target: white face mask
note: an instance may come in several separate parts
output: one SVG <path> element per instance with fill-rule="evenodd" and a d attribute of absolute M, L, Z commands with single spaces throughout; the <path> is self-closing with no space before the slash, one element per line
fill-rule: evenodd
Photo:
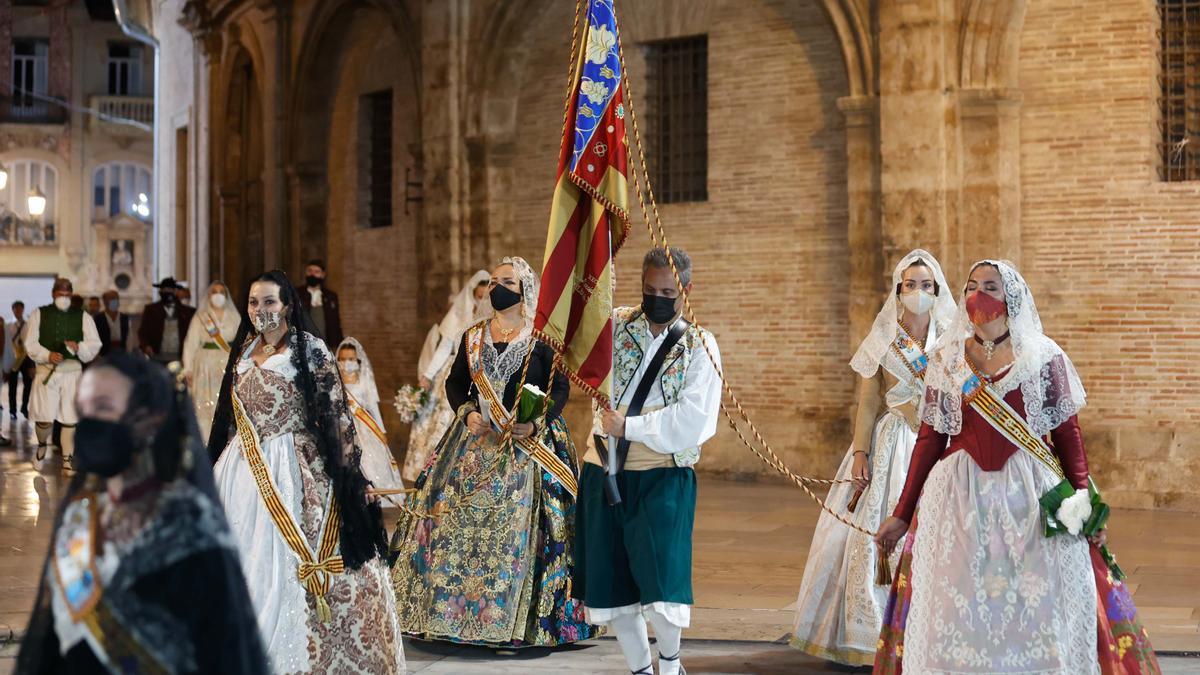
<path fill-rule="evenodd" d="M 923 315 L 929 312 L 935 304 L 935 296 L 929 293 L 919 290 L 915 290 L 901 295 L 901 300 L 906 308 L 911 312 L 918 315 Z"/>
<path fill-rule="evenodd" d="M 212 306 L 218 309 L 221 309 L 225 307 L 227 299 L 224 294 L 212 294 L 210 297 L 210 302 Z"/>
<path fill-rule="evenodd" d="M 68 296 L 61 296 L 54 298 L 54 306 L 61 311 L 66 311 L 70 309 L 71 303 L 71 298 Z"/>
<path fill-rule="evenodd" d="M 339 360 L 339 366 L 343 373 L 348 374 L 354 374 L 359 372 L 360 366 L 356 360 Z"/>
<path fill-rule="evenodd" d="M 281 317 L 280 312 L 260 310 L 253 316 L 253 324 L 257 331 L 261 333 L 277 330 L 281 324 Z"/>

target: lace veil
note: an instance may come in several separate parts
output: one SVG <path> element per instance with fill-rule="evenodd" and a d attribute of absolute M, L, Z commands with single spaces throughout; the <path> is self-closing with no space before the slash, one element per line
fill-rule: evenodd
<path fill-rule="evenodd" d="M 998 269 L 1002 278 L 1014 359 L 1011 369 L 993 386 L 1003 396 L 1019 387 L 1023 395 L 1026 420 L 1034 434 L 1044 436 L 1078 413 L 1085 405 L 1086 395 L 1078 373 L 1066 353 L 1050 338 L 1044 334 L 1041 320 L 1028 285 L 1011 262 L 998 260 L 984 260 L 972 265 L 971 273 L 981 266 L 990 265 Z M 922 421 L 931 425 L 939 432 L 951 435 L 960 434 L 962 425 L 962 387 L 972 372 L 966 361 L 965 344 L 973 335 L 974 329 L 967 314 L 965 295 L 952 325 L 930 354 L 930 363 L 926 376 L 926 393 L 922 411 Z"/>
<path fill-rule="evenodd" d="M 479 285 L 488 283 L 491 275 L 485 270 L 478 270 L 452 299 L 450 309 L 437 327 L 443 339 L 458 341 L 467 327 L 484 317 L 477 315 L 474 291 Z"/>
<path fill-rule="evenodd" d="M 896 286 L 901 283 L 904 271 L 917 261 L 922 261 L 931 271 L 939 289 L 931 313 L 931 337 L 942 336 L 955 317 L 956 305 L 939 263 L 933 255 L 923 249 L 916 249 L 904 256 L 893 271 L 892 284 L 887 297 L 868 334 L 850 362 L 851 367 L 865 379 L 875 375 L 882 360 L 889 350 L 899 331 L 898 319 L 901 315 L 902 308 L 895 291 Z M 932 348 L 935 340 L 928 340 L 928 348 Z"/>
<path fill-rule="evenodd" d="M 370 408 L 378 407 L 379 395 L 372 365 L 361 343 L 356 338 L 347 337 L 338 345 L 338 349 L 334 353 L 334 358 L 344 348 L 352 348 L 355 352 L 360 365 L 359 376 L 359 388 L 362 394 L 360 403 Z"/>

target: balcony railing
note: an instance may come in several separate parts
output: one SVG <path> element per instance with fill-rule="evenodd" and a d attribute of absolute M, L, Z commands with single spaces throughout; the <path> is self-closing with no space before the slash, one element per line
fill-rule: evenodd
<path fill-rule="evenodd" d="M 66 112 L 62 106 L 33 96 L 18 93 L 14 95 L 10 94 L 0 96 L 0 114 L 3 122 L 26 124 L 57 124 L 64 123 L 67 118 Z"/>
<path fill-rule="evenodd" d="M 154 124 L 154 98 L 121 96 L 92 96 L 88 107 L 100 114 L 89 117 L 89 126 L 98 125 L 113 131 L 146 131 Z"/>

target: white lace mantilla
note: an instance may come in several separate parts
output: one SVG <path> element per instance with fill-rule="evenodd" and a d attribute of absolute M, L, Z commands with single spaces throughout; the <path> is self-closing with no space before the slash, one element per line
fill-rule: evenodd
<path fill-rule="evenodd" d="M 1086 403 L 1085 390 L 1073 363 L 1057 343 L 1043 333 L 1042 323 L 1029 287 L 1014 266 L 1007 261 L 985 260 L 972 265 L 972 272 L 983 264 L 998 268 L 1003 281 L 1014 360 L 1012 367 L 992 387 L 1003 396 L 1020 387 L 1024 400 L 1025 418 L 1034 434 L 1044 436 L 1078 413 Z M 962 431 L 962 386 L 973 373 L 966 360 L 965 344 L 975 333 L 967 313 L 965 299 L 959 305 L 957 316 L 944 337 L 932 350 L 926 377 L 926 389 L 921 418 L 940 432 L 954 436 Z"/>

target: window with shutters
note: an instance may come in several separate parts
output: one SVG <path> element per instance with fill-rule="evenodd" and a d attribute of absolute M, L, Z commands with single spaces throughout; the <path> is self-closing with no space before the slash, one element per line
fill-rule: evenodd
<path fill-rule="evenodd" d="M 707 36 L 703 35 L 643 43 L 647 67 L 648 136 L 649 170 L 657 200 L 663 203 L 707 201 Z"/>
<path fill-rule="evenodd" d="M 14 119 L 20 120 L 24 119 L 33 120 L 49 117 L 50 106 L 47 100 L 49 72 L 48 67 L 49 42 L 43 39 L 21 38 L 14 38 L 12 44 L 11 114 Z"/>

